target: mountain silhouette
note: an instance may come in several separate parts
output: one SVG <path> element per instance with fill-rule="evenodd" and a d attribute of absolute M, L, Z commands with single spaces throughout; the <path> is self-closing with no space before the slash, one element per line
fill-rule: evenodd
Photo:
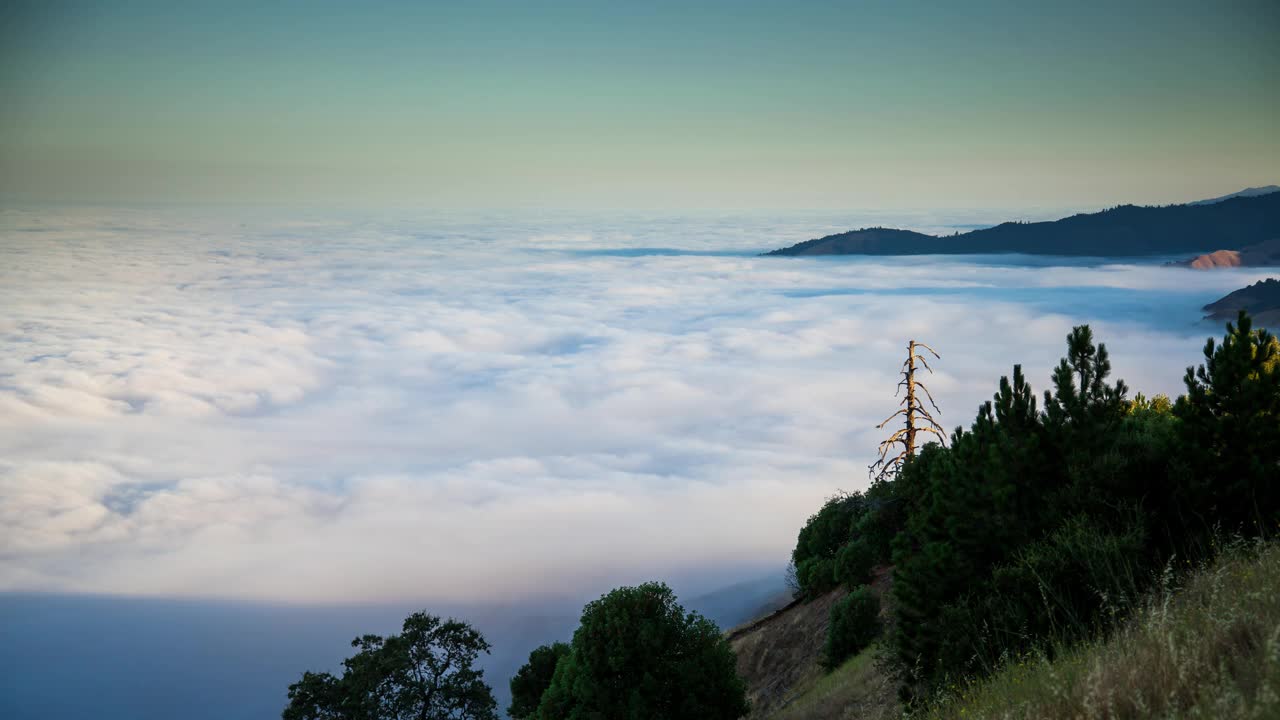
<path fill-rule="evenodd" d="M 803 256 L 852 254 L 885 255 L 1014 253 L 1089 256 L 1136 256 L 1207 252 L 1219 249 L 1239 249 L 1280 236 L 1280 191 L 1266 194 L 1234 197 L 1212 203 L 1159 206 L 1123 205 L 1096 213 L 1080 214 L 1049 222 L 1006 222 L 996 226 L 948 236 L 937 236 L 909 231 L 875 227 L 831 235 L 765 253 L 771 256 Z"/>
<path fill-rule="evenodd" d="M 1258 187 L 1250 187 L 1236 192 L 1221 196 L 1192 202 L 1187 204 L 1196 205 L 1206 205 L 1220 202 L 1237 197 L 1250 197 L 1280 192 L 1280 186 L 1274 185 L 1269 185 Z"/>

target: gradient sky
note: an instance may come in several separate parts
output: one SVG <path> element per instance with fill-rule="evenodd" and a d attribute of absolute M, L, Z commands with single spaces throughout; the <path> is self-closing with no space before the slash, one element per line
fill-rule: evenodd
<path fill-rule="evenodd" d="M 0 22 L 0 203 L 268 202 L 441 207 L 1057 207 L 1188 200 L 1280 180 L 1280 3 L 1254 2 L 1066 2 L 917 2 L 581 2 L 54 2 L 5 2 Z"/>

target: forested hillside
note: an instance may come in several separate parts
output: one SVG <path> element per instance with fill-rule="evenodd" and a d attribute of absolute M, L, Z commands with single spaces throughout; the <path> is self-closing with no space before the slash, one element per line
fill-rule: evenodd
<path fill-rule="evenodd" d="M 1280 528 L 1280 343 L 1242 313 L 1220 342 L 1207 341 L 1202 365 L 1185 373 L 1185 394 L 1177 398 L 1132 396 L 1125 382 L 1112 378 L 1108 352 L 1083 325 L 1067 337 L 1067 353 L 1052 374 L 1052 387 L 1038 397 L 1017 365 L 967 428 L 956 428 L 945 443 L 929 443 L 893 476 L 874 483 L 866 492 L 834 496 L 804 525 L 792 555 L 799 595 L 814 599 L 841 585 L 849 589 L 848 601 L 833 606 L 824 647 L 826 666 L 835 668 L 879 637 L 883 647 L 881 668 L 895 678 L 904 707 L 921 710 L 961 688 L 1029 656 L 1048 657 L 1116 630 L 1160 585 L 1178 581 L 1185 568 L 1212 560 L 1226 540 L 1272 537 Z M 866 585 L 878 566 L 892 572 L 892 590 L 880 593 Z M 1240 708 L 1260 703 L 1259 686 L 1245 684 Z M 883 629 L 875 611 L 886 605 Z"/>

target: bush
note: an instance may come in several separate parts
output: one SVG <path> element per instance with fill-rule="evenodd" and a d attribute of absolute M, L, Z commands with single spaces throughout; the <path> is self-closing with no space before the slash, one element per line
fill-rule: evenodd
<path fill-rule="evenodd" d="M 833 670 L 849 657 L 868 647 L 881 630 L 879 597 L 867 586 L 861 586 L 839 601 L 832 607 L 824 651 L 823 664 L 826 669 Z"/>
<path fill-rule="evenodd" d="M 834 580 L 850 589 L 869 583 L 875 562 L 872 546 L 867 540 L 860 538 L 847 544 L 838 551 L 834 564 Z"/>
<path fill-rule="evenodd" d="M 866 498 L 859 493 L 837 495 L 828 499 L 819 512 L 809 518 L 799 535 L 791 557 L 800 596 L 810 599 L 837 586 L 835 566 L 836 555 L 851 539 L 852 528 L 866 513 L 868 508 Z"/>
<path fill-rule="evenodd" d="M 802 596 L 809 599 L 836 586 L 835 567 L 835 561 L 827 558 L 807 558 L 796 567 L 796 577 Z"/>

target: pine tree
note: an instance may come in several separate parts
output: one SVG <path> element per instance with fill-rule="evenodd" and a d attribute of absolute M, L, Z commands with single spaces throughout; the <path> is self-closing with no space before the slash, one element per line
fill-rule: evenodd
<path fill-rule="evenodd" d="M 1181 420 L 1181 439 L 1188 465 L 1182 473 L 1186 513 L 1199 516 L 1204 529 L 1216 521 L 1225 524 L 1229 531 L 1244 530 L 1251 534 L 1276 532 L 1280 513 L 1280 344 L 1267 330 L 1253 330 L 1251 318 L 1242 311 L 1235 326 L 1229 323 L 1221 345 L 1209 338 L 1204 349 L 1205 363 L 1196 369 L 1188 368 L 1184 381 L 1188 393 L 1178 399 L 1174 411 Z"/>

